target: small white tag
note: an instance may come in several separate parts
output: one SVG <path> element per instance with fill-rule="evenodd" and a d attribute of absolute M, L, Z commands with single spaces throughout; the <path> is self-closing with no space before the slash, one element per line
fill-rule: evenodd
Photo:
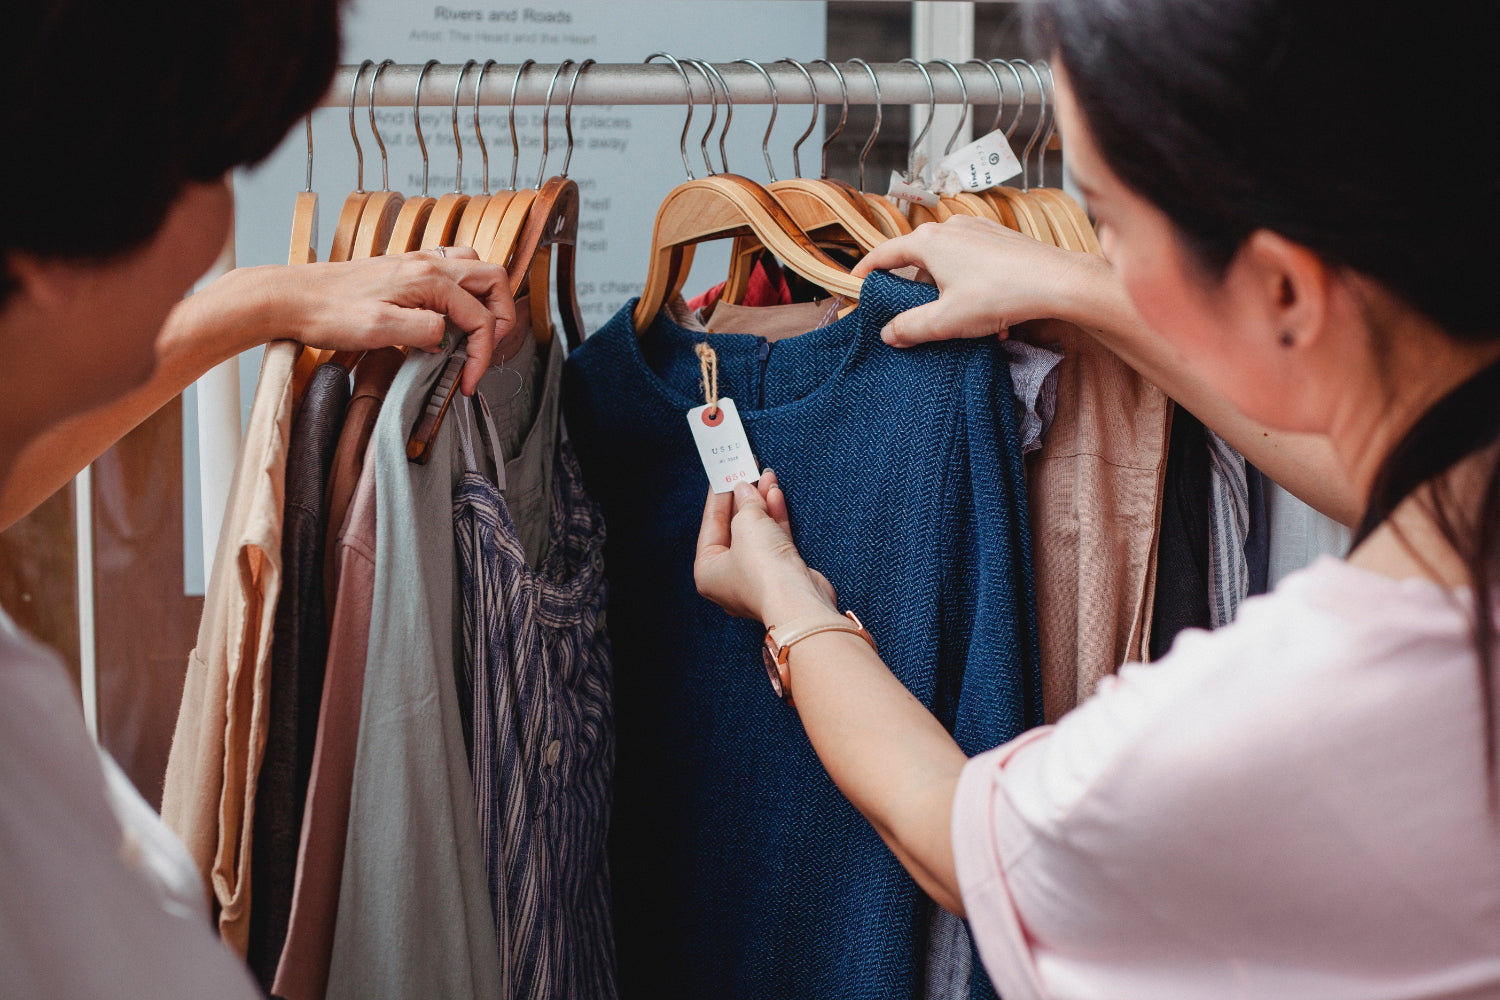
<path fill-rule="evenodd" d="M 718 400 L 716 412 L 710 414 L 708 404 L 690 409 L 687 418 L 705 470 L 715 493 L 731 492 L 738 482 L 758 482 L 760 471 L 752 453 L 733 399 L 725 397 Z"/>
<path fill-rule="evenodd" d="M 1022 169 L 1002 131 L 993 131 L 943 158 L 939 166 L 940 173 L 952 173 L 962 190 L 977 191 L 992 188 L 1021 173 Z"/>
<path fill-rule="evenodd" d="M 898 172 L 892 171 L 889 192 L 890 197 L 931 207 L 937 206 L 941 204 L 940 198 L 917 183 L 905 181 Z"/>

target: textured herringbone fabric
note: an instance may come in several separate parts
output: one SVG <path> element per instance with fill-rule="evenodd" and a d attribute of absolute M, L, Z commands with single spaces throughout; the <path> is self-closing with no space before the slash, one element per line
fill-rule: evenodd
<path fill-rule="evenodd" d="M 768 345 L 760 337 L 692 333 L 661 316 L 640 340 L 630 325 L 630 304 L 570 356 L 564 384 L 565 413 L 591 495 L 601 504 L 610 531 L 607 550 L 618 750 L 610 852 L 621 994 L 629 997 L 886 998 L 922 995 L 929 905 L 874 832 L 830 782 L 792 710 L 773 698 L 761 664 L 759 625 L 731 617 L 696 593 L 691 569 L 707 485 L 685 416 L 702 398 L 694 344 L 705 338 L 718 350 L 720 390 L 735 400 L 760 465 L 774 468 L 787 492 L 794 536 L 809 564 L 823 571 L 875 635 L 886 663 L 973 755 L 1042 720 L 1026 499 L 1007 360 L 993 338 L 893 350 L 878 339 L 890 317 L 935 298 L 935 289 L 878 272 L 866 280 L 859 309 L 828 327 Z"/>
<path fill-rule="evenodd" d="M 504 1000 L 585 997 L 607 1000 L 616 996 L 606 842 L 614 751 L 609 646 L 602 625 L 606 589 L 603 572 L 604 525 L 600 512 L 584 492 L 572 450 L 563 441 L 555 464 L 548 555 L 539 571 L 532 571 L 506 504 L 493 483 L 479 473 L 468 472 L 455 491 L 453 510 L 462 586 L 464 650 L 473 679 L 473 780 L 501 959 Z"/>

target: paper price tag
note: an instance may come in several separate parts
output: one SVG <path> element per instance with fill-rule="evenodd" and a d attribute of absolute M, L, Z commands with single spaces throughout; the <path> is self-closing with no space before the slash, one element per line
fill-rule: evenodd
<path fill-rule="evenodd" d="M 705 471 L 715 493 L 731 492 L 738 482 L 757 482 L 761 474 L 751 450 L 733 399 L 726 397 L 718 399 L 716 411 L 711 413 L 708 405 L 692 408 L 687 417 Z"/>
<path fill-rule="evenodd" d="M 943 158 L 940 164 L 940 172 L 951 172 L 963 190 L 976 191 L 992 188 L 1021 173 L 1022 169 L 1002 131 L 993 131 Z"/>
<path fill-rule="evenodd" d="M 918 184 L 905 181 L 898 172 L 892 171 L 889 192 L 890 197 L 931 207 L 939 206 L 941 202 L 939 197 Z"/>

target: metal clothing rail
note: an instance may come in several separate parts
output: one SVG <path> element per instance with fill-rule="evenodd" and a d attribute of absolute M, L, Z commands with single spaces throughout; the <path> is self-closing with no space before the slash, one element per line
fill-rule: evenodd
<path fill-rule="evenodd" d="M 940 105 L 966 103 L 982 105 L 995 105 L 997 75 L 1008 107 L 1041 104 L 1042 88 L 1037 76 L 1019 62 L 1021 82 L 1001 61 L 994 61 L 995 75 L 976 62 L 954 64 L 964 84 L 946 63 L 926 62 L 927 78 L 911 63 L 870 63 L 878 79 L 881 105 L 926 105 L 933 96 Z M 594 63 L 583 70 L 571 95 L 576 106 L 621 105 L 686 105 L 682 73 L 667 61 L 648 64 Z M 837 64 L 844 77 L 844 87 L 827 65 L 800 61 L 816 86 L 818 104 L 841 105 L 846 98 L 851 105 L 877 104 L 875 87 L 862 65 L 850 61 Z M 760 70 L 745 63 L 713 63 L 735 104 L 773 104 L 772 92 Z M 385 67 L 375 84 L 373 103 L 377 106 L 410 108 L 421 64 L 392 64 Z M 775 83 L 774 104 L 809 105 L 814 100 L 806 78 L 794 65 L 766 60 L 760 63 Z M 441 64 L 431 67 L 422 83 L 422 106 L 450 107 L 462 65 Z M 527 67 L 514 91 L 517 106 L 542 106 L 558 65 L 537 63 Z M 479 104 L 508 106 L 520 64 L 493 63 L 484 75 Z M 341 65 L 319 106 L 348 108 L 358 65 Z M 701 72 L 685 62 L 695 104 L 710 102 L 709 84 Z M 577 64 L 566 69 L 553 92 L 553 106 L 561 107 Z M 464 81 L 461 100 L 472 105 L 479 68 L 471 65 Z M 366 70 L 360 83 L 358 105 L 367 104 L 372 70 Z"/>

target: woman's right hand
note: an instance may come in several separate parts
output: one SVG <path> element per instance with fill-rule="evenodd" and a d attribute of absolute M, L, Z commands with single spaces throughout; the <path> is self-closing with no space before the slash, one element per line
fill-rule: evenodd
<path fill-rule="evenodd" d="M 875 270 L 917 266 L 920 279 L 936 284 L 941 295 L 937 301 L 899 314 L 881 333 L 885 342 L 900 348 L 934 340 L 981 337 L 997 333 L 1004 338 L 1012 325 L 1041 318 L 1060 318 L 1077 322 L 1088 318 L 1077 315 L 1083 287 L 1111 273 L 1102 257 L 1048 245 L 989 220 L 956 215 L 944 222 L 920 225 L 914 232 L 879 245 L 860 261 L 853 273 L 860 278 Z"/>

